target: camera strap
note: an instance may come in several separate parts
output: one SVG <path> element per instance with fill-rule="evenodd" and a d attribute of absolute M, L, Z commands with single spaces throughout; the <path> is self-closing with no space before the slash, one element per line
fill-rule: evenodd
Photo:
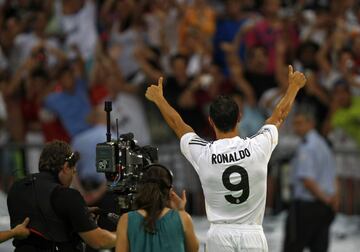
<path fill-rule="evenodd" d="M 51 250 L 48 252 L 55 252 L 59 251 L 59 249 L 56 244 L 56 242 L 52 241 L 54 240 L 52 236 L 50 231 L 48 222 L 47 222 L 44 214 L 39 204 L 38 194 L 37 191 L 36 187 L 35 182 L 37 178 L 36 178 L 35 174 L 31 174 L 31 183 L 32 185 L 35 202 L 36 207 L 37 207 L 44 224 L 44 226 L 48 235 L 49 235 L 52 240 L 49 240 L 42 234 L 38 231 L 32 230 L 32 232 L 40 236 L 44 239 L 51 243 Z"/>

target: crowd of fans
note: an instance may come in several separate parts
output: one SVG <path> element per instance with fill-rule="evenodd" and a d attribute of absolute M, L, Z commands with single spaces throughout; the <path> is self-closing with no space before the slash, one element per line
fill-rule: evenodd
<path fill-rule="evenodd" d="M 103 120 L 99 119 L 99 108 L 105 100 L 113 100 L 112 125 L 115 131 L 117 123 L 120 133 L 133 132 L 140 145 L 166 143 L 175 139 L 155 107 L 144 99 L 144 90 L 150 83 L 156 83 L 159 76 L 164 76 L 164 95 L 190 125 L 204 138 L 213 139 L 207 120 L 208 103 L 219 94 L 228 94 L 235 98 L 242 110 L 242 122 L 239 127 L 239 134 L 245 137 L 257 132 L 288 85 L 287 78 L 288 64 L 305 73 L 309 82 L 297 100 L 296 107 L 311 110 L 317 118 L 317 128 L 329 141 L 336 150 L 357 150 L 360 143 L 360 45 L 360 5 L 354 0 L 291 1 L 269 0 L 118 0 L 2 0 L 0 12 L 0 144 L 15 143 L 41 144 L 53 139 L 60 139 L 73 143 L 83 149 L 92 145 L 87 143 L 90 134 L 95 140 L 105 139 Z M 345 188 L 350 186 L 353 194 L 360 183 L 360 169 L 357 155 L 342 155 L 338 154 L 338 174 L 343 178 Z M 291 115 L 280 132 L 280 142 L 277 153 L 280 160 L 285 152 L 293 149 L 299 139 L 293 135 Z M 18 156 L 2 151 L 1 156 L 2 172 L 19 160 Z M 36 158 L 27 158 L 27 171 L 36 170 Z"/>

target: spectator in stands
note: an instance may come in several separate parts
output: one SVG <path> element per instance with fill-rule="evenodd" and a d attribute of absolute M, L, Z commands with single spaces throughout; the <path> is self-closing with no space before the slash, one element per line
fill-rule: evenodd
<path fill-rule="evenodd" d="M 216 19 L 216 26 L 214 35 L 213 39 L 214 43 L 214 48 L 213 57 L 215 62 L 220 65 L 227 75 L 228 73 L 227 64 L 226 60 L 225 55 L 220 45 L 225 42 L 229 42 L 233 41 L 240 30 L 246 23 L 247 17 L 242 10 L 243 6 L 243 1 L 231 0 L 225 0 L 224 12 L 222 15 L 218 15 Z M 244 49 L 239 45 L 237 46 L 241 48 L 237 53 L 239 57 L 244 55 Z M 242 43 L 242 41 L 237 41 L 238 43 Z"/>
<path fill-rule="evenodd" d="M 147 34 L 149 46 L 157 48 L 164 52 L 163 56 L 172 55 L 178 52 L 178 39 L 179 35 L 178 32 L 178 28 L 182 14 L 184 9 L 182 5 L 185 4 L 175 0 L 155 0 L 153 1 L 149 1 L 149 7 L 150 11 L 145 13 L 145 20 L 147 27 L 152 27 L 151 29 L 147 29 Z"/>
<path fill-rule="evenodd" d="M 281 5 L 279 0 L 264 0 L 261 7 L 263 18 L 257 21 L 252 29 L 250 29 L 246 35 L 245 40 L 246 48 L 262 47 L 264 51 L 265 55 L 267 55 L 268 59 L 266 66 L 266 72 L 269 74 L 274 74 L 275 69 L 276 49 L 275 47 L 278 39 L 282 36 L 286 36 L 288 41 L 291 48 L 296 48 L 298 44 L 298 35 L 294 25 L 291 22 L 283 20 L 280 16 L 280 9 Z"/>
<path fill-rule="evenodd" d="M 188 96 L 186 91 L 190 87 L 191 79 L 186 73 L 188 61 L 187 57 L 183 55 L 176 55 L 171 58 L 172 75 L 168 76 L 165 81 L 164 91 L 164 95 L 171 105 L 176 109 L 186 122 L 199 132 L 203 132 L 203 128 L 205 124 L 205 119 L 203 113 L 194 100 L 194 97 Z"/>
<path fill-rule="evenodd" d="M 274 74 L 270 74 L 267 72 L 267 68 L 269 57 L 268 53 L 265 47 L 257 45 L 253 47 L 248 47 L 246 50 L 245 58 L 244 62 L 241 62 L 242 64 L 244 78 L 250 83 L 254 90 L 255 94 L 256 101 L 259 101 L 263 94 L 268 90 L 272 88 L 277 87 L 277 80 Z"/>
<path fill-rule="evenodd" d="M 311 42 L 309 43 L 314 43 L 318 45 L 322 45 L 326 40 L 329 34 L 333 30 L 335 19 L 331 17 L 330 12 L 330 8 L 327 6 L 319 6 L 319 7 L 302 10 L 300 14 L 300 17 L 302 21 L 302 25 L 299 25 L 300 31 L 301 40 Z"/>
<path fill-rule="evenodd" d="M 360 112 L 360 97 L 352 95 L 351 89 L 345 80 L 339 80 L 335 86 L 331 94 L 331 100 L 327 117 L 325 120 L 323 127 L 323 134 L 328 137 L 336 151 L 335 156 L 338 170 L 339 182 L 341 185 L 341 191 L 340 200 L 341 212 L 348 214 L 353 214 L 357 212 L 358 201 L 359 197 L 356 197 L 357 187 L 360 183 L 360 171 L 359 167 L 360 159 L 359 155 L 354 154 L 359 150 L 360 144 L 360 139 L 358 129 L 358 123 Z"/>
<path fill-rule="evenodd" d="M 76 178 L 80 184 L 78 189 L 82 194 L 88 205 L 90 205 L 98 200 L 105 191 L 106 189 L 106 183 L 105 174 L 96 172 L 96 145 L 99 143 L 105 142 L 106 138 L 106 115 L 103 104 L 102 104 L 95 107 L 88 116 L 88 121 L 92 126 L 92 127 L 76 135 L 72 140 L 72 147 L 80 153 L 81 158 L 78 163 L 77 168 L 77 176 Z"/>
<path fill-rule="evenodd" d="M 195 0 L 185 8 L 184 14 L 181 21 L 179 29 L 179 38 L 181 47 L 189 34 L 194 33 L 198 34 L 198 38 L 204 38 L 208 41 L 212 37 L 215 30 L 215 19 L 216 17 L 215 12 L 211 5 L 207 4 L 206 0 Z"/>
<path fill-rule="evenodd" d="M 141 31 L 142 29 L 140 20 L 141 18 L 142 8 L 143 4 L 137 4 L 137 1 L 131 0 L 124 1 L 116 1 L 114 10 L 116 19 L 113 23 L 110 35 L 109 44 L 110 47 L 117 48 L 122 53 L 118 53 L 116 60 L 119 68 L 123 75 L 125 80 L 130 81 L 139 69 L 139 66 L 135 59 L 134 54 L 135 50 L 139 43 L 143 42 L 143 35 L 144 35 Z"/>
<path fill-rule="evenodd" d="M 166 167 L 153 163 L 143 176 L 143 180 L 136 200 L 136 204 L 140 209 L 123 214 L 118 224 L 117 233 L 118 237 L 116 247 L 116 252 L 140 251 L 145 252 L 151 251 L 162 252 L 176 251 L 183 252 L 197 252 L 199 248 L 199 244 L 197 240 L 190 215 L 185 212 L 186 197 L 184 190 L 181 198 L 172 190 L 172 176 L 170 172 Z"/>
<path fill-rule="evenodd" d="M 296 65 L 305 72 L 308 80 L 306 88 L 301 91 L 297 99 L 299 106 L 305 105 L 312 109 L 315 115 L 316 121 L 316 128 L 320 130 L 327 114 L 330 101 L 330 98 L 326 89 L 319 84 L 319 79 L 317 75 L 318 66 L 316 58 L 316 54 L 318 50 L 318 45 L 312 42 L 305 42 L 299 45 L 301 46 L 298 48 L 296 60 L 295 58 Z"/>
<path fill-rule="evenodd" d="M 45 33 L 46 26 L 48 22 L 48 18 L 45 13 L 41 11 L 36 11 L 38 12 L 33 13 L 33 18 L 30 32 L 26 31 L 16 36 L 14 43 L 14 50 L 17 56 L 17 66 L 21 66 L 23 62 L 31 56 L 31 54 L 35 54 L 35 56 L 37 52 L 33 50 L 40 44 L 43 44 L 42 51 L 43 55 L 39 55 L 40 57 L 44 57 L 45 64 L 54 65 L 56 58 L 52 56 L 47 59 L 45 59 L 48 48 L 59 48 L 59 43 L 57 39 L 53 37 L 48 37 Z"/>
<path fill-rule="evenodd" d="M 294 120 L 294 131 L 302 138 L 302 142 L 299 146 L 292 162 L 292 177 L 293 201 L 288 214 L 283 251 L 302 252 L 305 248 L 309 248 L 311 252 L 324 252 L 328 250 L 329 236 L 329 228 L 334 218 L 334 214 L 338 207 L 338 192 L 334 156 L 326 141 L 315 129 L 315 117 L 308 111 L 297 110 Z"/>
<path fill-rule="evenodd" d="M 55 6 L 55 16 L 61 31 L 65 36 L 65 47 L 68 53 L 69 58 L 74 58 L 75 54 L 72 49 L 74 45 L 78 47 L 81 53 L 82 58 L 86 61 L 91 59 L 95 51 L 96 43 L 97 39 L 96 22 L 96 4 L 94 0 L 66 0 L 62 1 L 56 1 Z"/>
<path fill-rule="evenodd" d="M 56 91 L 49 94 L 44 98 L 44 108 L 53 113 L 58 117 L 71 137 L 73 137 L 77 134 L 91 127 L 86 121 L 86 119 L 91 109 L 90 101 L 88 96 L 87 83 L 86 79 L 75 78 L 73 70 L 70 64 L 66 64 L 59 70 L 58 77 L 59 84 L 61 85 L 61 91 Z"/>
<path fill-rule="evenodd" d="M 351 91 L 350 87 L 345 80 L 339 80 L 335 86 L 332 93 L 332 97 L 330 107 L 327 124 L 324 127 L 324 133 L 328 134 L 332 128 L 340 128 L 344 130 L 347 134 L 357 142 L 360 147 L 360 136 L 358 128 L 358 123 L 360 116 L 360 97 L 353 97 Z"/>
<path fill-rule="evenodd" d="M 108 95 L 107 98 L 113 102 L 113 109 L 111 117 L 111 124 L 114 131 L 118 128 L 120 134 L 125 134 L 130 132 L 134 133 L 135 138 L 140 145 L 145 145 L 150 143 L 150 135 L 147 121 L 145 111 L 140 99 L 137 95 L 139 88 L 131 84 L 125 80 L 121 72 L 117 66 L 114 59 L 108 59 L 107 64 L 106 62 L 107 69 L 110 69 L 110 74 L 107 78 L 105 83 L 108 91 Z M 116 125 L 116 120 L 118 120 L 118 125 Z"/>

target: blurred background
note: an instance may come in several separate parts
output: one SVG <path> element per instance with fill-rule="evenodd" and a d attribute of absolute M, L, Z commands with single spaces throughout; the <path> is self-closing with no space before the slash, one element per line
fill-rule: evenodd
<path fill-rule="evenodd" d="M 180 152 L 178 141 L 168 127 L 155 106 L 143 98 L 146 87 L 164 76 L 164 94 L 170 103 L 202 138 L 212 140 L 214 135 L 207 122 L 208 104 L 219 94 L 230 94 L 238 103 L 242 112 L 239 134 L 243 137 L 250 136 L 258 131 L 287 87 L 288 64 L 307 75 L 308 82 L 297 98 L 295 106 L 312 112 L 316 117 L 316 128 L 327 140 L 333 151 L 340 184 L 340 206 L 332 236 L 342 246 L 349 245 L 342 251 L 358 251 L 360 243 L 355 238 L 360 232 L 360 11 L 360 1 L 354 0 L 102 0 L 0 0 L 0 189 L 2 198 L 0 206 L 4 230 L 8 224 L 6 201 L 6 194 L 14 180 L 38 171 L 37 163 L 43 144 L 54 139 L 66 140 L 84 156 L 78 167 L 78 177 L 74 186 L 80 190 L 90 205 L 97 198 L 87 190 L 91 185 L 103 183 L 104 177 L 95 172 L 95 145 L 106 140 L 103 106 L 105 100 L 113 101 L 112 126 L 116 133 L 116 118 L 120 134 L 133 132 L 140 146 L 150 144 L 159 148 L 160 161 L 174 171 L 176 189 L 186 189 L 188 193 L 188 211 L 199 220 L 197 227 L 201 235 L 206 228 L 203 194 L 196 174 Z M 278 232 L 282 229 L 284 213 L 291 199 L 290 186 L 291 160 L 301 140 L 293 133 L 292 112 L 278 134 L 280 138 L 269 165 L 265 230 L 270 238 L 270 251 L 279 251 L 282 237 Z"/>

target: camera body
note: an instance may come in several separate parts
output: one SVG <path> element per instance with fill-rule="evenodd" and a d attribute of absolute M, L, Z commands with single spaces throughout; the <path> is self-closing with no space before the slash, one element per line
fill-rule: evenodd
<path fill-rule="evenodd" d="M 110 127 L 110 119 L 111 103 L 105 102 L 105 110 L 107 113 L 108 124 L 107 141 L 103 143 L 98 143 L 96 147 L 96 166 L 97 172 L 105 173 L 108 185 L 108 191 L 112 192 L 116 195 L 118 208 L 116 212 L 121 213 L 136 209 L 135 202 L 138 184 L 140 183 L 143 173 L 148 165 L 158 161 L 158 150 L 156 147 L 148 146 L 141 147 L 136 144 L 133 133 L 129 133 L 121 135 L 115 140 L 111 140 Z"/>

